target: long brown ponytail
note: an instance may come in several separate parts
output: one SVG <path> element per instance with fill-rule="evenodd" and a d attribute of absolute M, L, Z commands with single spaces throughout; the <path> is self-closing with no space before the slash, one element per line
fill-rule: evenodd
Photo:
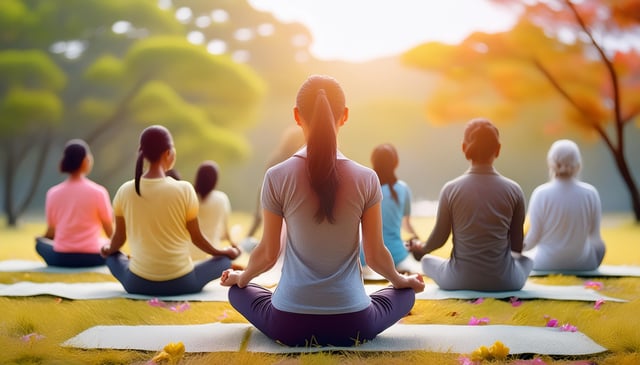
<path fill-rule="evenodd" d="M 312 187 L 318 199 L 319 206 L 315 216 L 316 221 L 320 223 L 326 219 L 331 223 L 335 223 L 334 208 L 339 181 L 336 168 L 337 152 L 337 136 L 336 121 L 343 116 L 345 108 L 345 99 L 342 89 L 336 80 L 328 76 L 315 75 L 308 78 L 306 82 L 302 85 L 298 93 L 296 105 L 301 115 L 309 125 L 309 130 L 307 140 L 307 169 Z"/>

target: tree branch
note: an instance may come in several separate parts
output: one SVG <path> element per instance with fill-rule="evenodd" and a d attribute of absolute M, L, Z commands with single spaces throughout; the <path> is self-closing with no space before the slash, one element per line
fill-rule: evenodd
<path fill-rule="evenodd" d="M 134 85 L 132 89 L 128 92 L 118 105 L 117 109 L 110 117 L 105 120 L 95 129 L 91 133 L 90 132 L 84 140 L 90 145 L 97 139 L 107 130 L 114 124 L 118 122 L 126 112 L 127 107 L 129 106 L 129 102 L 152 77 L 146 76 L 140 78 Z"/>
<path fill-rule="evenodd" d="M 51 136 L 52 132 L 51 128 L 47 127 L 44 133 L 42 146 L 37 161 L 37 163 L 34 169 L 34 176 L 29 187 L 29 189 L 25 199 L 16 211 L 16 216 L 22 215 L 30 204 L 33 199 L 35 195 L 36 190 L 41 180 L 44 170 L 44 168 L 52 141 Z"/>
<path fill-rule="evenodd" d="M 620 154 L 624 150 L 623 127 L 624 124 L 621 109 L 620 92 L 618 76 L 611 61 L 607 56 L 603 49 L 593 36 L 592 32 L 588 28 L 575 7 L 570 0 L 565 0 L 566 5 L 569 7 L 581 28 L 587 35 L 591 43 L 595 48 L 600 56 L 609 74 L 610 79 L 612 83 L 614 106 L 614 116 L 616 135 L 618 144 L 617 145 L 617 150 Z"/>
<path fill-rule="evenodd" d="M 616 150 L 605 130 L 600 125 L 598 120 L 593 119 L 591 115 L 585 110 L 581 106 L 562 86 L 544 66 L 539 60 L 534 58 L 533 62 L 536 67 L 547 79 L 556 90 L 588 121 L 590 126 L 595 130 L 612 150 Z"/>

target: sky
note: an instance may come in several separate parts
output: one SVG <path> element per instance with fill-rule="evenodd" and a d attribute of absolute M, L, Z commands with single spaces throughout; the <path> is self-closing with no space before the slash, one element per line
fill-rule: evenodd
<path fill-rule="evenodd" d="M 504 9 L 490 4 L 485 0 L 248 0 L 255 9 L 272 12 L 276 18 L 283 22 L 300 22 L 307 26 L 315 38 L 309 50 L 315 57 L 324 60 L 339 60 L 355 62 L 365 61 L 400 53 L 427 41 L 436 41 L 448 43 L 458 43 L 473 31 L 499 32 L 510 28 L 516 20 L 513 14 Z"/>

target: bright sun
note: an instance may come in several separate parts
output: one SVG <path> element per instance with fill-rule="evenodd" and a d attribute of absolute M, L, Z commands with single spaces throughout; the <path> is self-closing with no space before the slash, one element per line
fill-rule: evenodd
<path fill-rule="evenodd" d="M 459 42 L 471 32 L 477 30 L 493 32 L 509 29 L 515 23 L 515 16 L 504 9 L 493 6 L 486 0 L 466 0 L 444 1 L 422 0 L 249 0 L 250 4 L 259 10 L 272 12 L 280 21 L 287 22 L 296 21 L 305 24 L 313 34 L 314 40 L 310 50 L 319 59 L 330 60 L 363 61 L 399 53 L 423 42 L 432 40 L 450 43 Z"/>

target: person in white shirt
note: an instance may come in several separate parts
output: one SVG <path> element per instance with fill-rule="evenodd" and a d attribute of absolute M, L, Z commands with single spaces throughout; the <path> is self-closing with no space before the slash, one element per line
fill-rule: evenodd
<path fill-rule="evenodd" d="M 547 160 L 551 180 L 535 188 L 530 198 L 528 213 L 529 226 L 524 239 L 524 245 L 527 255 L 534 258 L 534 270 L 557 271 L 594 270 L 602 263 L 606 249 L 600 232 L 601 210 L 601 202 L 598 192 L 594 186 L 579 180 L 578 175 L 581 169 L 581 157 L 579 147 L 572 140 L 562 139 L 553 143 L 548 152 Z"/>
<path fill-rule="evenodd" d="M 232 246 L 236 246 L 231 237 L 229 227 L 229 217 L 231 213 L 231 206 L 230 201 L 226 193 L 216 189 L 219 175 L 219 167 L 214 161 L 203 161 L 198 167 L 194 183 L 194 188 L 198 197 L 199 205 L 198 221 L 203 234 L 216 248 L 222 240 L 227 240 Z M 190 246 L 192 260 L 201 260 L 209 257 L 204 252 L 194 245 Z"/>

